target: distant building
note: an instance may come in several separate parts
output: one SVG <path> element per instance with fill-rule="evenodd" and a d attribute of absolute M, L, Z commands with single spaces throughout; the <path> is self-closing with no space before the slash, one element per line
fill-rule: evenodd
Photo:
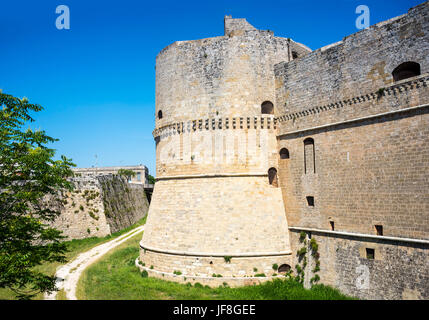
<path fill-rule="evenodd" d="M 133 183 L 138 183 L 142 184 L 149 185 L 148 178 L 148 168 L 143 165 L 132 165 L 130 166 L 117 166 L 101 167 L 79 168 L 74 168 L 73 171 L 80 174 L 85 175 L 95 175 L 97 176 L 102 175 L 113 174 L 117 174 L 120 169 L 125 169 L 135 171 L 136 175 L 130 178 L 128 182 Z"/>

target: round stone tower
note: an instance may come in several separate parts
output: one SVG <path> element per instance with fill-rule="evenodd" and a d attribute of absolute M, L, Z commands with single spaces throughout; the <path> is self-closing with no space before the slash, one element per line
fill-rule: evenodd
<path fill-rule="evenodd" d="M 309 52 L 308 48 L 289 39 L 275 37 L 271 31 L 257 30 L 244 19 L 235 19 L 225 16 L 225 36 L 192 41 L 175 42 L 161 51 L 156 60 L 156 125 L 153 133 L 156 143 L 156 182 L 151 202 L 145 231 L 141 242 L 140 265 L 152 275 L 179 281 L 184 280 L 216 285 L 219 281 L 234 284 L 243 284 L 253 280 L 268 279 L 273 272 L 272 264 L 287 265 L 291 262 L 288 229 L 282 197 L 276 174 L 278 159 L 275 118 L 277 111 L 275 96 L 274 64 L 301 56 Z M 268 277 L 264 278 L 253 276 L 263 273 Z"/>

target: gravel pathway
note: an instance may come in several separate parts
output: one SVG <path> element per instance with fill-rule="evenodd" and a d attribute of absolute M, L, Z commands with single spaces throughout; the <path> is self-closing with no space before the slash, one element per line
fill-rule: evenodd
<path fill-rule="evenodd" d="M 57 280 L 56 281 L 56 285 L 59 290 L 64 289 L 68 300 L 77 300 L 76 293 L 76 289 L 78 281 L 82 273 L 89 265 L 93 263 L 109 251 L 144 230 L 144 225 L 136 228 L 110 241 L 97 246 L 85 252 L 78 255 L 74 260 L 59 268 L 56 273 Z M 56 300 L 57 290 L 49 295 L 45 294 L 45 300 Z"/>

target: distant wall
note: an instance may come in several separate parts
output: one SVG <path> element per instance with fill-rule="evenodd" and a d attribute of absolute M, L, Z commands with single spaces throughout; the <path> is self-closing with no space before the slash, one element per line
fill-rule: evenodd
<path fill-rule="evenodd" d="M 61 213 L 52 225 L 56 228 L 62 230 L 64 235 L 71 239 L 78 239 L 96 236 L 97 237 L 103 237 L 132 225 L 147 214 L 149 203 L 144 191 L 144 185 L 127 183 L 124 178 L 116 175 L 110 175 L 98 176 L 86 174 L 72 178 L 75 188 L 72 192 L 65 192 L 60 204 L 50 204 L 57 205 Z"/>
<path fill-rule="evenodd" d="M 133 224 L 142 218 L 148 213 L 149 203 L 143 186 L 139 184 L 127 183 L 125 179 L 116 175 L 111 176 L 102 176 L 98 178 L 102 190 L 104 211 L 107 223 L 110 227 L 111 234 L 123 229 Z"/>

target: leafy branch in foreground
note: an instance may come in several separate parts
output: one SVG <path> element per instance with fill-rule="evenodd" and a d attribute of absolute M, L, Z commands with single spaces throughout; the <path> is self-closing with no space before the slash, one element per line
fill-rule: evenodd
<path fill-rule="evenodd" d="M 55 277 L 36 271 L 34 267 L 45 262 L 65 262 L 66 245 L 60 241 L 64 238 L 59 230 L 53 229 L 50 225 L 60 213 L 58 207 L 54 205 L 61 197 L 63 191 L 72 189 L 72 184 L 66 179 L 74 174 L 70 168 L 75 165 L 70 160 L 61 155 L 61 160 L 53 160 L 56 151 L 45 146 L 58 140 L 46 135 L 45 131 L 27 129 L 23 130 L 24 125 L 34 121 L 29 112 L 38 112 L 43 109 L 40 105 L 30 104 L 26 98 L 21 99 L 0 92 L 0 288 L 9 288 L 15 292 L 20 299 L 28 299 L 40 292 L 50 292 L 55 290 Z"/>

